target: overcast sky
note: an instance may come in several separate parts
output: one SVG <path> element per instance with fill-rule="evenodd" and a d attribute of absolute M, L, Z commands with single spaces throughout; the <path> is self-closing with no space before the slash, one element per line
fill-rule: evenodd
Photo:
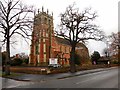
<path fill-rule="evenodd" d="M 76 5 L 76 8 L 77 6 L 80 10 L 84 10 L 87 7 L 92 7 L 93 11 L 97 11 L 98 16 L 99 16 L 96 21 L 101 28 L 107 33 L 109 34 L 113 31 L 115 31 L 116 32 L 118 27 L 117 26 L 118 18 L 117 20 L 118 16 L 118 1 L 120 0 L 24 0 L 22 1 L 29 5 L 34 5 L 35 7 L 40 9 L 41 11 L 42 6 L 44 7 L 44 11 L 47 11 L 48 8 L 50 15 L 53 11 L 54 17 L 54 26 L 55 28 L 58 23 L 59 25 L 59 18 L 58 18 L 60 13 L 65 11 L 66 7 L 69 5 L 73 4 L 75 1 Z"/>
<path fill-rule="evenodd" d="M 118 30 L 118 1 L 120 0 L 22 0 L 23 3 L 29 5 L 33 5 L 37 10 L 39 7 L 40 11 L 43 5 L 44 9 L 44 11 L 47 11 L 47 9 L 49 10 L 49 14 L 52 14 L 53 11 L 54 23 L 54 29 L 58 27 L 57 26 L 59 23 L 59 17 L 60 13 L 64 12 L 66 8 L 67 7 L 75 2 L 76 3 L 76 7 L 78 7 L 80 11 L 83 10 L 88 7 L 91 7 L 93 11 L 97 11 L 97 15 L 99 16 L 95 21 L 97 25 L 99 25 L 102 30 L 108 35 L 112 33 L 110 32 L 117 32 Z M 95 50 L 100 52 L 102 54 L 103 49 L 107 46 L 102 42 L 89 41 L 91 42 L 86 44 L 89 49 L 90 54 L 91 53 Z M 19 43 L 18 43 L 16 48 L 14 49 L 12 49 L 11 53 L 13 54 L 21 52 L 26 52 L 28 55 L 30 50 L 29 47 L 29 45 L 25 44 L 22 40 L 22 38 Z"/>

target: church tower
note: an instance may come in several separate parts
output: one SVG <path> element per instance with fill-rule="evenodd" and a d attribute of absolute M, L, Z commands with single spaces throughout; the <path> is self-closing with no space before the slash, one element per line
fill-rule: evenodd
<path fill-rule="evenodd" d="M 54 34 L 53 27 L 54 29 L 53 24 L 53 12 L 51 16 L 48 11 L 47 9 L 47 12 L 45 12 L 43 7 L 42 6 L 42 10 L 40 13 L 39 9 L 37 14 L 35 14 L 34 18 L 34 22 L 32 36 L 31 44 L 30 55 L 30 59 L 29 63 L 31 64 L 38 65 L 48 65 L 48 61 L 50 57 L 51 59 L 52 55 L 52 46 L 51 48 L 53 40 L 54 39 L 52 39 L 54 35 L 53 32 Z"/>

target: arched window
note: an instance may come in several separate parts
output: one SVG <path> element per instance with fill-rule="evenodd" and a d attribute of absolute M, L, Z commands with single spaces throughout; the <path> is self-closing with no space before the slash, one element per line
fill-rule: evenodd
<path fill-rule="evenodd" d="M 44 23 L 47 24 L 47 18 L 44 18 Z"/>
<path fill-rule="evenodd" d="M 51 24 L 51 20 L 50 19 L 48 24 L 50 25 Z"/>

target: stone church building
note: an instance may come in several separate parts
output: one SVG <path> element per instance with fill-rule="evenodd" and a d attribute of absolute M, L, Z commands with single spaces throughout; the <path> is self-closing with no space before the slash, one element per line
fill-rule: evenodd
<path fill-rule="evenodd" d="M 51 16 L 48 12 L 48 9 L 46 13 L 43 9 L 42 7 L 42 11 L 37 13 L 38 14 L 35 14 L 34 20 L 34 24 L 33 28 L 31 44 L 30 53 L 30 59 L 29 63 L 33 65 L 42 66 L 47 66 L 49 63 L 49 58 L 58 58 L 58 63 L 62 65 L 69 65 L 69 63 L 71 47 L 68 41 L 64 39 L 54 35 L 54 28 L 53 17 L 53 13 Z M 84 58 L 81 59 L 89 59 L 89 56 L 88 49 L 83 43 L 79 43 L 76 48 L 76 52 L 82 57 L 86 57 Z"/>

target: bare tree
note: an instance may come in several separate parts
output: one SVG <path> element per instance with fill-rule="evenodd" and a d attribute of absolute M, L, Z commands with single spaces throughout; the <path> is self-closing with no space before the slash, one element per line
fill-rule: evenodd
<path fill-rule="evenodd" d="M 10 65 L 10 45 L 12 40 L 11 39 L 15 34 L 18 35 L 22 36 L 25 40 L 30 38 L 27 36 L 31 36 L 28 34 L 30 34 L 32 27 L 32 22 L 29 15 L 33 12 L 33 11 L 32 7 L 28 7 L 24 5 L 19 1 L 21 0 L 16 1 L 12 0 L 2 0 L 4 1 L 0 1 L 0 15 L 1 13 L 0 18 L 0 32 L 3 36 L 3 40 L 0 41 L 3 42 L 3 46 L 5 43 L 6 47 L 6 53 L 7 51 L 5 65 L 6 65 L 5 70 L 5 74 L 8 75 L 10 74 L 10 67 L 9 69 Z M 12 43 L 14 43 L 13 41 Z"/>
<path fill-rule="evenodd" d="M 112 56 L 115 55 L 117 55 L 117 57 L 120 64 L 120 32 L 116 32 L 118 33 L 112 33 L 109 37 L 110 46 L 109 44 L 110 50 L 110 52 Z"/>
<path fill-rule="evenodd" d="M 98 31 L 98 26 L 94 24 L 93 24 L 92 20 L 93 22 L 96 17 L 97 17 L 96 12 L 91 13 L 93 12 L 91 12 L 91 8 L 88 8 L 83 11 L 80 13 L 78 8 L 73 7 L 76 5 L 72 4 L 74 5 L 69 5 L 66 9 L 66 11 L 64 13 L 60 14 L 61 20 L 60 26 L 60 30 L 58 30 L 56 31 L 57 35 L 61 36 L 65 39 L 69 41 L 72 48 L 71 50 L 70 57 L 70 68 L 71 72 L 75 72 L 76 71 L 75 62 L 74 64 L 75 59 L 74 61 L 75 57 L 74 59 L 75 55 L 75 48 L 77 44 L 81 41 L 84 42 L 86 40 L 92 39 L 97 40 L 102 40 L 104 37 L 103 32 L 99 30 Z"/>
<path fill-rule="evenodd" d="M 111 42 L 110 45 L 111 50 L 112 48 L 112 52 L 117 53 L 118 53 L 118 49 L 120 49 L 120 32 L 116 33 L 112 33 L 109 37 L 109 42 Z"/>

